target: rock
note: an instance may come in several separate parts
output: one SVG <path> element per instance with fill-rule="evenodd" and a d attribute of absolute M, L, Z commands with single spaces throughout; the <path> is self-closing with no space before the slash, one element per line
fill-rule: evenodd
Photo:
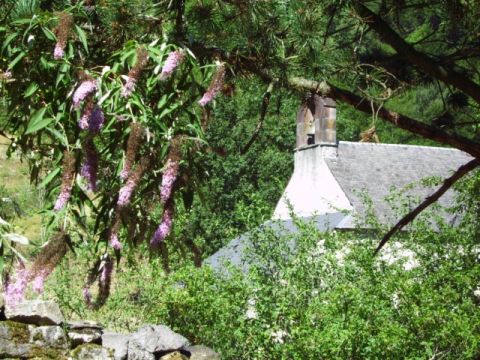
<path fill-rule="evenodd" d="M 0 293 L 0 321 L 2 321 L 6 320 L 4 311 L 5 309 L 5 302 L 3 294 L 4 293 Z"/>
<path fill-rule="evenodd" d="M 132 334 L 128 346 L 128 360 L 154 360 L 155 358 L 154 353 L 175 351 L 183 348 L 189 345 L 189 341 L 184 337 L 174 332 L 166 326 L 162 325 L 147 325 L 140 328 L 137 332 Z"/>
<path fill-rule="evenodd" d="M 0 323 L 0 358 L 28 358 L 51 359 L 66 359 L 65 354 L 66 338 L 64 338 L 65 342 L 62 342 L 62 332 L 57 329 L 46 329 L 52 327 L 47 327 L 37 330 L 38 328 L 24 324 L 11 321 L 4 321 Z"/>
<path fill-rule="evenodd" d="M 33 345 L 29 344 L 30 337 L 28 327 L 27 325 L 10 321 L 5 321 L 0 323 L 0 358 L 11 357 L 23 357 L 28 355 L 32 349 Z"/>
<path fill-rule="evenodd" d="M 67 328 L 71 330 L 79 330 L 88 328 L 89 329 L 95 329 L 102 330 L 103 326 L 100 324 L 93 321 L 85 320 L 82 320 L 78 321 L 67 321 L 66 324 Z"/>
<path fill-rule="evenodd" d="M 128 343 L 130 338 L 130 334 L 123 334 L 106 331 L 102 336 L 102 346 L 113 351 L 115 360 L 126 360 L 127 358 Z"/>
<path fill-rule="evenodd" d="M 190 346 L 185 349 L 186 351 L 190 352 L 190 360 L 219 360 L 221 359 L 220 355 L 210 348 L 203 345 L 196 345 L 194 346 Z"/>
<path fill-rule="evenodd" d="M 69 360 L 113 360 L 114 358 L 109 350 L 97 344 L 82 344 L 75 349 L 70 352 Z"/>
<path fill-rule="evenodd" d="M 29 324 L 30 339 L 30 343 L 39 346 L 43 347 L 47 347 L 64 350 L 70 348 L 64 330 L 59 326 L 44 326 L 36 327 Z"/>
<path fill-rule="evenodd" d="M 189 357 L 188 357 L 180 352 L 178 351 L 173 351 L 175 352 L 171 352 L 160 357 L 159 360 L 189 360 Z"/>
<path fill-rule="evenodd" d="M 102 341 L 102 331 L 97 329 L 93 329 L 85 328 L 86 329 L 69 331 L 68 336 L 72 343 L 72 347 L 75 347 L 79 345 L 84 344 L 93 343 L 101 345 Z"/>
<path fill-rule="evenodd" d="M 32 300 L 30 301 L 24 301 L 13 306 L 7 304 L 5 310 L 5 315 L 8 320 L 37 325 L 59 325 L 64 322 L 64 318 L 57 304 L 51 301 Z"/>

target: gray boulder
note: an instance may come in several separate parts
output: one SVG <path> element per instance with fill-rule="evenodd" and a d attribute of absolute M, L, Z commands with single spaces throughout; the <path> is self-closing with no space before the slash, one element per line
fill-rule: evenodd
<path fill-rule="evenodd" d="M 191 353 L 190 357 L 190 360 L 219 360 L 221 359 L 220 355 L 210 348 L 203 345 L 196 345 L 194 346 L 190 346 L 185 349 L 186 350 Z"/>
<path fill-rule="evenodd" d="M 97 344 L 82 344 L 75 349 L 71 351 L 69 359 L 74 360 L 112 360 L 114 359 L 111 353 L 108 349 L 104 348 Z"/>
<path fill-rule="evenodd" d="M 102 343 L 102 327 L 97 323 L 89 321 L 73 321 L 67 323 L 68 331 L 68 336 L 72 342 L 72 346 L 75 347 L 81 344 L 93 343 L 100 344 Z"/>
<path fill-rule="evenodd" d="M 166 326 L 162 325 L 147 325 L 140 328 L 137 332 L 132 334 L 128 346 L 128 360 L 155 360 L 155 353 L 164 353 L 185 348 L 190 344 L 188 340 L 181 335 L 174 332 Z"/>
<path fill-rule="evenodd" d="M 107 331 L 105 331 L 102 336 L 102 346 L 113 351 L 115 360 L 126 360 L 128 352 L 128 343 L 130 338 L 130 334 L 123 334 Z"/>
<path fill-rule="evenodd" d="M 0 324 L 0 358 L 32 358 L 65 359 L 65 355 L 67 344 L 65 336 L 62 330 L 57 327 L 46 327 L 38 328 L 24 324 L 11 321 L 2 321 Z"/>
<path fill-rule="evenodd" d="M 59 325 L 65 321 L 59 307 L 56 303 L 51 301 L 31 300 L 27 300 L 18 304 L 12 305 L 6 304 L 5 311 L 6 319 L 19 322 L 37 325 Z"/>
<path fill-rule="evenodd" d="M 37 327 L 30 325 L 28 327 L 30 334 L 30 343 L 42 347 L 47 347 L 59 349 L 68 349 L 69 345 L 64 330 L 59 326 L 43 326 Z"/>

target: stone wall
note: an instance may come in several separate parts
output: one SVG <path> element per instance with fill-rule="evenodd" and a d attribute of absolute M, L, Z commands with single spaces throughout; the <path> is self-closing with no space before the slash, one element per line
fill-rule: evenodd
<path fill-rule="evenodd" d="M 101 360 L 105 359 L 130 360 L 219 360 L 220 356 L 211 349 L 201 345 L 192 346 L 186 338 L 163 325 L 145 325 L 141 327 L 134 333 L 122 334 L 104 330 L 102 326 L 90 321 L 66 321 L 56 303 L 49 301 L 32 300 L 23 302 L 14 306 L 0 306 L 0 359 L 64 359 Z"/>

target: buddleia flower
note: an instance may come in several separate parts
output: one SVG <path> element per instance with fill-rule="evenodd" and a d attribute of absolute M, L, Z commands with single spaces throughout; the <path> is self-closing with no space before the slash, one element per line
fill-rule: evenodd
<path fill-rule="evenodd" d="M 77 109 L 80 105 L 86 98 L 97 90 L 97 82 L 93 79 L 89 78 L 83 81 L 82 81 L 78 88 L 75 91 L 73 95 L 73 107 Z"/>
<path fill-rule="evenodd" d="M 120 174 L 120 176 L 123 180 L 127 179 L 131 171 L 131 169 L 135 161 L 136 156 L 141 142 L 143 131 L 143 127 L 138 123 L 136 122 L 131 125 L 131 129 L 128 140 L 127 144 L 127 148 L 125 156 L 124 166 Z"/>
<path fill-rule="evenodd" d="M 110 229 L 109 242 L 110 246 L 114 249 L 119 251 L 122 247 L 121 243 L 120 243 L 118 235 L 120 230 L 121 220 L 120 216 L 117 211 L 117 213 L 112 228 Z"/>
<path fill-rule="evenodd" d="M 126 77 L 126 81 L 122 88 L 121 95 L 124 97 L 129 97 L 134 90 L 137 82 L 143 69 L 146 65 L 148 61 L 148 53 L 146 49 L 142 47 L 138 48 L 136 53 L 137 59 L 135 64 Z"/>
<path fill-rule="evenodd" d="M 44 283 L 48 277 L 54 270 L 64 257 L 68 250 L 68 235 L 61 231 L 51 237 L 47 243 L 43 245 L 40 251 L 36 256 L 30 269 L 29 282 L 32 278 L 32 289 L 38 293 L 42 293 Z"/>
<path fill-rule="evenodd" d="M 97 105 L 95 105 L 92 111 L 89 121 L 88 127 L 91 133 L 98 133 L 102 127 L 103 127 L 105 118 L 104 115 L 103 110 Z"/>
<path fill-rule="evenodd" d="M 163 213 L 162 220 L 159 226 L 155 232 L 150 242 L 150 246 L 154 247 L 158 246 L 170 233 L 172 228 L 173 214 L 173 202 L 170 201 L 166 206 Z"/>
<path fill-rule="evenodd" d="M 131 95 L 135 88 L 136 84 L 136 79 L 133 78 L 127 75 L 125 84 L 122 86 L 121 95 L 124 97 L 128 97 Z"/>
<path fill-rule="evenodd" d="M 113 232 L 110 236 L 109 243 L 112 248 L 116 250 L 121 250 L 122 246 L 119 240 L 118 234 L 114 233 Z"/>
<path fill-rule="evenodd" d="M 87 102 L 84 108 L 83 113 L 78 123 L 80 129 L 84 130 L 88 129 L 90 120 L 94 106 L 94 105 L 92 101 L 87 101 Z"/>
<path fill-rule="evenodd" d="M 103 263 L 103 267 L 102 267 L 99 279 L 99 290 L 97 302 L 97 307 L 105 303 L 109 295 L 113 269 L 114 264 L 112 259 L 108 255 Z"/>
<path fill-rule="evenodd" d="M 184 59 L 185 55 L 184 51 L 180 50 L 178 50 L 170 52 L 162 68 L 162 73 L 161 71 L 160 78 L 161 80 L 165 80 L 169 78 L 173 72 L 181 63 Z"/>
<path fill-rule="evenodd" d="M 54 31 L 57 37 L 57 42 L 54 49 L 54 59 L 59 60 L 65 56 L 65 52 L 64 50 L 66 46 L 71 28 L 73 23 L 73 19 L 71 15 L 64 12 L 58 14 L 59 18 L 59 22 L 57 26 Z"/>
<path fill-rule="evenodd" d="M 60 45 L 62 44 L 57 43 L 54 49 L 54 59 L 57 60 L 58 60 L 64 57 L 65 55 L 64 48 Z"/>
<path fill-rule="evenodd" d="M 161 202 L 165 203 L 169 200 L 171 196 L 174 183 L 177 178 L 178 174 L 179 166 L 178 161 L 173 160 L 168 158 L 165 168 L 165 170 L 162 177 L 162 181 L 160 194 Z"/>
<path fill-rule="evenodd" d="M 97 190 L 97 184 L 98 162 L 98 154 L 92 139 L 91 137 L 86 139 L 84 146 L 84 159 L 81 168 L 81 175 L 87 182 L 88 189 L 94 192 Z"/>
<path fill-rule="evenodd" d="M 64 208 L 70 198 L 75 174 L 75 159 L 72 153 L 65 150 L 63 160 L 63 168 L 61 190 L 59 195 L 54 206 L 54 210 L 58 211 Z"/>
<path fill-rule="evenodd" d="M 20 262 L 16 269 L 14 279 L 9 279 L 6 283 L 4 294 L 6 303 L 11 306 L 14 306 L 23 300 L 28 285 L 28 281 L 29 273 L 22 262 Z"/>
<path fill-rule="evenodd" d="M 125 206 L 129 204 L 131 200 L 132 195 L 134 191 L 138 185 L 148 165 L 148 159 L 144 158 L 128 178 L 126 184 L 120 189 L 117 204 L 120 208 Z"/>
<path fill-rule="evenodd" d="M 217 70 L 207 90 L 204 94 L 202 98 L 198 102 L 200 106 L 204 106 L 213 100 L 216 95 L 222 90 L 225 74 L 225 66 L 222 64 L 217 67 Z"/>
<path fill-rule="evenodd" d="M 44 283 L 46 279 L 47 275 L 46 271 L 41 271 L 40 273 L 35 276 L 32 285 L 32 290 L 38 294 L 39 294 L 43 293 L 44 287 Z"/>

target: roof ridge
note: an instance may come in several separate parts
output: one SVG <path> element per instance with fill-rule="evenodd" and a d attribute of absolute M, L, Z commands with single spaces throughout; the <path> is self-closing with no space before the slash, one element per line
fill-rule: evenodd
<path fill-rule="evenodd" d="M 371 147 L 378 146 L 400 147 L 418 148 L 435 149 L 439 150 L 454 151 L 463 153 L 468 154 L 463 151 L 456 148 L 442 147 L 431 146 L 421 145 L 399 144 L 381 143 L 371 143 L 363 142 L 343 141 L 339 141 L 339 145 L 342 144 L 348 144 L 364 146 L 373 146 Z"/>

